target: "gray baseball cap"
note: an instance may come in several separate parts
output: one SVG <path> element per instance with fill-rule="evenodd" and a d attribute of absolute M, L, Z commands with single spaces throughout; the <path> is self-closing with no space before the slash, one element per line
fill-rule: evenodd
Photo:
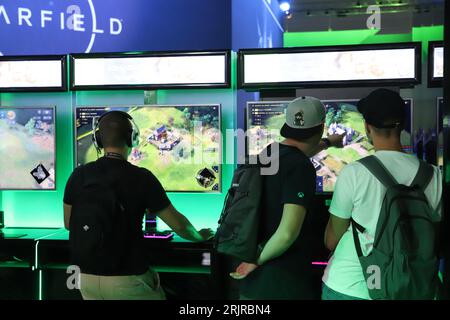
<path fill-rule="evenodd" d="M 286 138 L 301 139 L 309 138 L 310 137 L 317 133 L 317 127 L 318 127 L 325 123 L 326 111 L 325 107 L 319 99 L 308 96 L 303 96 L 291 101 L 288 105 L 286 112 L 286 121 L 280 132 L 282 136 Z"/>

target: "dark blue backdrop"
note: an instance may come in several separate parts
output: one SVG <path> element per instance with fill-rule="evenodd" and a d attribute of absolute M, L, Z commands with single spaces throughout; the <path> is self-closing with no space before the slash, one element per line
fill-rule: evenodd
<path fill-rule="evenodd" d="M 283 47 L 283 30 L 282 17 L 283 13 L 279 9 L 278 4 L 278 0 L 244 0 L 233 0 L 232 5 L 232 46 L 233 50 L 248 48 L 258 48 Z M 237 127 L 243 129 L 245 122 L 245 109 L 247 101 L 252 101 L 259 100 L 259 93 L 249 93 L 242 90 L 238 90 L 237 97 Z"/>
<path fill-rule="evenodd" d="M 259 48 L 282 47 L 283 43 L 283 28 L 282 17 L 283 13 L 279 9 L 278 0 L 232 0 L 232 48 L 235 50 L 247 48 Z"/>
<path fill-rule="evenodd" d="M 62 54 L 72 52 L 110 52 L 117 51 L 194 50 L 231 48 L 231 0 L 34 0 L 0 0 L 0 50 L 4 55 L 21 54 Z"/>

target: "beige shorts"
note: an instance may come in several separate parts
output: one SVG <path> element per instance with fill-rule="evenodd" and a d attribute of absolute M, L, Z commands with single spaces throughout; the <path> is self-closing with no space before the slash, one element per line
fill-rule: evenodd
<path fill-rule="evenodd" d="M 84 300 L 165 300 L 165 294 L 160 284 L 160 279 L 158 273 L 150 268 L 147 272 L 141 275 L 121 276 L 102 276 L 86 274 L 81 273 L 80 282 L 80 290 Z"/>

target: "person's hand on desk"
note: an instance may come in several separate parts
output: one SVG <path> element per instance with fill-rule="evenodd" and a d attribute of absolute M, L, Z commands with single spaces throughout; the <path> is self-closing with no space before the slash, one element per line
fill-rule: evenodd
<path fill-rule="evenodd" d="M 215 234 L 213 230 L 209 228 L 205 228 L 207 229 L 202 229 L 198 231 L 201 236 L 203 240 L 203 241 L 207 241 L 213 238 Z"/>
<path fill-rule="evenodd" d="M 245 278 L 246 277 L 258 267 L 258 265 L 256 264 L 244 262 L 243 262 L 236 268 L 235 272 L 230 273 L 230 275 L 233 279 L 240 280 Z"/>

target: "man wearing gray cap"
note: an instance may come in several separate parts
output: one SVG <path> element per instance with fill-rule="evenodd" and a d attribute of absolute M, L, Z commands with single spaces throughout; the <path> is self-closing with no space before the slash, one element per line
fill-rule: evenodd
<path fill-rule="evenodd" d="M 315 239 L 311 216 L 315 212 L 310 212 L 312 207 L 316 184 L 316 172 L 309 158 L 330 146 L 342 147 L 342 136 L 335 135 L 322 139 L 326 114 L 324 105 L 318 99 L 311 97 L 300 97 L 289 103 L 286 113 L 286 122 L 281 130 L 281 135 L 285 138 L 280 144 L 276 143 L 271 144 L 261 153 L 268 154 L 275 153 L 279 148 L 279 169 L 277 174 L 265 176 L 263 191 L 262 215 L 260 229 L 260 239 L 263 244 L 257 264 L 241 263 L 231 276 L 236 279 L 242 279 L 240 291 L 241 299 L 310 299 L 319 298 L 314 293 L 314 286 L 311 265 L 312 258 L 311 243 Z"/>

